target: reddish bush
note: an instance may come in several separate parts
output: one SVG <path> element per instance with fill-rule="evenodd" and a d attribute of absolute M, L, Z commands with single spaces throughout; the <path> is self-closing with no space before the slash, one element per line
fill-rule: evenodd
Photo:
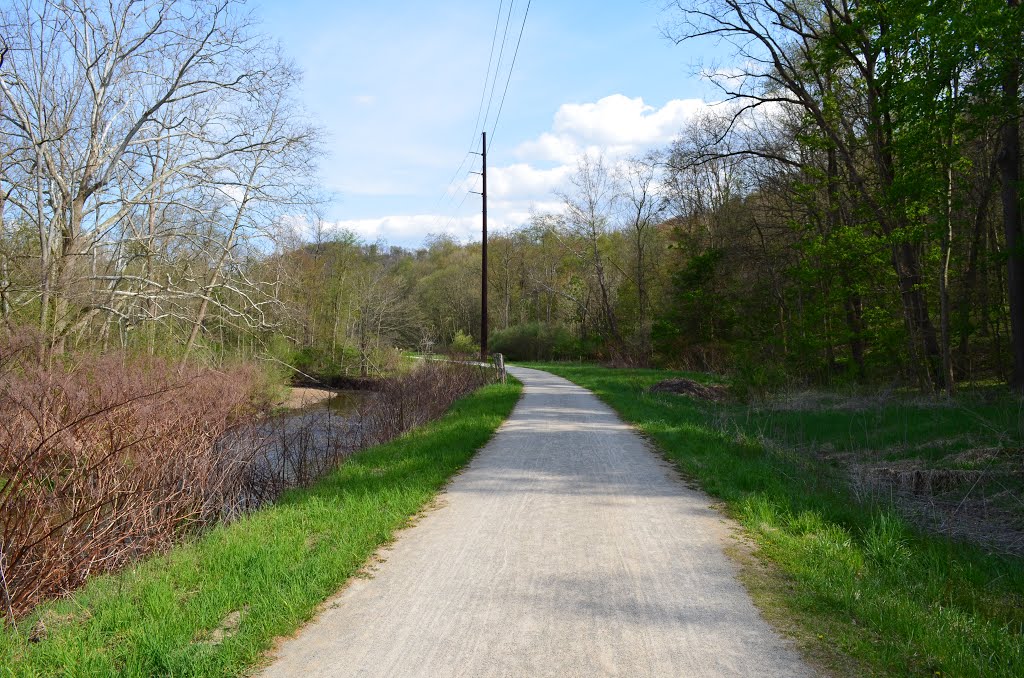
<path fill-rule="evenodd" d="M 31 355 L 32 340 L 10 336 L 0 342 L 0 602 L 7 620 L 24 613 L 40 600 L 70 591 L 91 574 L 115 569 L 133 559 L 163 547 L 193 527 L 218 519 L 240 493 L 241 472 L 247 460 L 215 443 L 227 429 L 256 419 L 253 395 L 259 378 L 256 371 L 242 367 L 222 372 L 193 368 L 181 371 L 167 361 L 130 359 L 120 355 L 93 356 L 51 367 Z"/>
<path fill-rule="evenodd" d="M 242 492 L 236 504 L 240 510 L 249 510 L 277 499 L 286 489 L 311 484 L 338 466 L 346 457 L 363 448 L 389 441 L 444 414 L 455 400 L 483 385 L 495 381 L 495 370 L 465 364 L 426 362 L 407 374 L 375 384 L 375 391 L 369 393 L 357 411 L 347 414 L 335 414 L 326 406 L 270 418 L 254 426 L 234 430 L 221 441 L 225 447 L 244 449 L 250 460 L 243 470 Z"/>
<path fill-rule="evenodd" d="M 352 416 L 336 416 L 326 409 L 266 419 L 256 400 L 261 375 L 247 366 L 221 371 L 191 367 L 183 371 L 166 361 L 112 355 L 83 357 L 80 362 L 48 366 L 32 353 L 34 339 L 10 337 L 0 340 L 0 602 L 5 620 L 19 617 L 41 600 L 70 592 L 92 574 L 114 570 L 135 559 L 162 548 L 195 529 L 273 501 L 287 488 L 309 484 L 332 470 L 353 451 L 394 438 L 443 414 L 456 399 L 495 379 L 495 370 L 462 364 L 428 362 L 404 376 L 388 381 Z"/>
<path fill-rule="evenodd" d="M 387 381 L 380 390 L 367 400 L 361 411 L 364 438 L 367 444 L 376 444 L 390 440 L 415 427 L 420 426 L 443 415 L 454 401 L 484 385 L 495 381 L 496 373 L 493 368 L 458 362 L 425 361 L 415 369 L 398 378 Z"/>

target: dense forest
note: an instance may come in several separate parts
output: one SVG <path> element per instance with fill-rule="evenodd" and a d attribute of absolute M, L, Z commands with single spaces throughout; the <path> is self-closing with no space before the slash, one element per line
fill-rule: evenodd
<path fill-rule="evenodd" d="M 633 160 L 587 155 L 558 195 L 563 208 L 489 238 L 491 347 L 513 358 L 596 359 L 618 364 L 660 364 L 731 373 L 765 386 L 787 383 L 898 382 L 951 393 L 958 383 L 988 379 L 1024 384 L 1024 248 L 1021 242 L 1021 94 L 1022 14 L 1017 0 L 786 3 L 769 0 L 696 0 L 666 7 L 663 32 L 671 41 L 718 40 L 732 48 L 733 60 L 706 73 L 721 88 L 721 101 L 690 121 L 671 146 Z M 234 3 L 68 3 L 19 1 L 0 11 L 5 46 L 0 74 L 0 311 L 7 327 L 34 327 L 52 355 L 75 349 L 112 349 L 213 362 L 250 359 L 320 374 L 386 372 L 402 349 L 472 351 L 480 338 L 480 245 L 432 235 L 419 250 L 400 249 L 330 229 L 317 215 L 323 197 L 313 191 L 319 132 L 295 103 L 296 69 L 255 30 L 247 13 Z"/>

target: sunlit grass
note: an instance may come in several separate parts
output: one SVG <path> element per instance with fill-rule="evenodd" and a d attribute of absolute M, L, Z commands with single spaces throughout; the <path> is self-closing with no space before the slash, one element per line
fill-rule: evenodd
<path fill-rule="evenodd" d="M 387 444 L 357 454 L 312 488 L 290 492 L 277 504 L 113 576 L 97 577 L 69 599 L 44 605 L 17 627 L 0 633 L 0 676 L 141 676 L 164 675 L 225 676 L 241 674 L 258 662 L 275 637 L 292 633 L 383 544 L 414 516 L 490 437 L 514 406 L 522 386 L 511 383 L 489 386 L 457 402 L 444 418 Z M 29 641 L 34 629 L 47 629 L 39 642 Z"/>
<path fill-rule="evenodd" d="M 772 413 L 698 403 L 684 396 L 645 394 L 645 388 L 669 376 L 705 377 L 652 370 L 613 370 L 590 366 L 554 364 L 539 366 L 590 389 L 651 438 L 682 471 L 722 502 L 756 542 L 759 556 L 773 563 L 778 576 L 763 578 L 753 592 L 761 605 L 781 606 L 791 631 L 812 655 L 828 655 L 834 651 L 853 659 L 846 669 L 854 675 L 915 676 L 1024 676 L 1024 563 L 1017 559 L 988 555 L 977 548 L 917 532 L 886 506 L 858 504 L 838 478 L 800 454 L 787 454 L 785 444 L 795 446 L 813 439 L 854 450 L 883 445 L 926 450 L 933 437 L 967 437 L 974 443 L 1004 444 L 1020 434 L 1019 410 L 1014 403 L 965 400 L 962 405 L 939 408 L 891 403 L 878 412 Z M 770 451 L 751 433 L 765 430 L 784 445 Z"/>

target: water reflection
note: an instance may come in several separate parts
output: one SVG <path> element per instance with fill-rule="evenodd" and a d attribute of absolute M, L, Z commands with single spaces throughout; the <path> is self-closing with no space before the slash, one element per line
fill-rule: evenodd
<path fill-rule="evenodd" d="M 367 391 L 343 390 L 345 391 L 339 391 L 322 403 L 311 407 L 324 407 L 337 414 L 346 414 L 356 412 L 359 408 L 373 392 Z"/>
<path fill-rule="evenodd" d="M 232 451 L 227 456 L 240 462 L 242 468 L 237 510 L 248 511 L 275 500 L 287 489 L 311 484 L 331 471 L 346 458 L 364 446 L 363 409 L 374 392 L 366 391 L 340 391 L 327 400 L 298 409 L 275 414 L 247 429 L 233 431 L 221 440 L 222 449 Z"/>

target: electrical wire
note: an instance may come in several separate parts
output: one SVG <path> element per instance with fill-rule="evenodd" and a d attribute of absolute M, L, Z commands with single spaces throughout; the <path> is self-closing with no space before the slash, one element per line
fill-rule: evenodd
<path fill-rule="evenodd" d="M 495 76 L 491 83 L 491 89 L 486 112 L 484 116 L 483 129 L 487 128 L 487 122 L 493 102 L 495 90 L 507 40 L 511 17 L 515 2 L 512 0 L 509 5 L 509 10 L 506 19 L 498 61 L 495 67 Z"/>
<path fill-rule="evenodd" d="M 468 198 L 472 193 L 471 191 L 467 191 L 464 195 L 462 200 L 447 221 L 443 230 L 446 232 L 456 217 Z"/>
<path fill-rule="evenodd" d="M 458 191 L 451 190 L 456 178 L 460 175 L 467 161 L 474 153 L 472 149 L 477 134 L 486 129 L 492 107 L 499 74 L 507 41 L 515 0 L 510 1 L 506 18 L 502 41 L 492 79 L 491 73 L 498 26 L 499 26 L 503 4 L 503 0 L 499 4 L 484 85 L 474 127 L 473 138 L 468 149 L 455 173 L 452 177 L 438 205 L 454 200 Z M 502 93 L 487 144 L 487 150 L 491 147 L 504 106 L 532 2 L 528 0 L 521 23 L 520 29 Z M 445 224 L 445 231 L 452 224 L 471 192 L 467 191 Z M 488 83 L 490 83 L 490 92 L 482 126 L 480 118 L 484 96 L 488 89 Z M 439 217 L 434 224 L 440 223 Z"/>
<path fill-rule="evenodd" d="M 512 60 L 507 77 L 505 86 L 496 116 L 492 128 L 490 138 L 487 145 L 489 149 L 493 141 L 494 136 L 503 107 L 516 61 L 530 7 L 532 0 L 528 0 Z"/>
<path fill-rule="evenodd" d="M 476 118 L 473 129 L 473 134 L 469 143 L 469 147 L 463 156 L 460 164 L 447 183 L 444 192 L 432 211 L 437 212 L 452 202 L 459 191 L 452 190 L 456 180 L 460 175 L 468 160 L 474 154 L 473 149 L 477 136 L 481 130 L 481 114 L 484 108 L 484 101 L 487 96 L 488 84 L 491 83 L 491 98 L 488 102 L 488 114 L 493 99 L 494 85 L 497 80 L 500 67 L 501 55 L 492 77 L 491 71 L 497 39 L 498 29 L 505 0 L 500 0 L 493 31 L 489 57 Z M 507 17 L 501 50 L 503 53 L 509 21 Z M 439 222 L 442 217 L 438 216 L 435 220 L 435 227 Z M 511 11 L 514 0 L 509 5 L 509 16 L 511 15 Z M 482 127 L 486 129 L 486 116 Z M 460 205 L 464 204 L 465 198 Z"/>
<path fill-rule="evenodd" d="M 480 117 L 483 110 L 484 101 L 487 91 L 487 86 L 488 82 L 491 78 L 491 66 L 493 61 L 496 38 L 504 0 L 500 0 L 494 30 L 492 36 L 492 41 L 487 68 L 485 75 L 485 82 L 481 94 L 476 120 L 473 127 L 474 131 L 470 143 L 470 150 L 476 141 L 476 136 L 480 129 Z M 498 71 L 495 67 L 494 78 L 497 79 Z M 499 58 L 499 67 L 500 65 L 500 56 Z M 486 126 L 486 117 L 484 120 Z"/>

